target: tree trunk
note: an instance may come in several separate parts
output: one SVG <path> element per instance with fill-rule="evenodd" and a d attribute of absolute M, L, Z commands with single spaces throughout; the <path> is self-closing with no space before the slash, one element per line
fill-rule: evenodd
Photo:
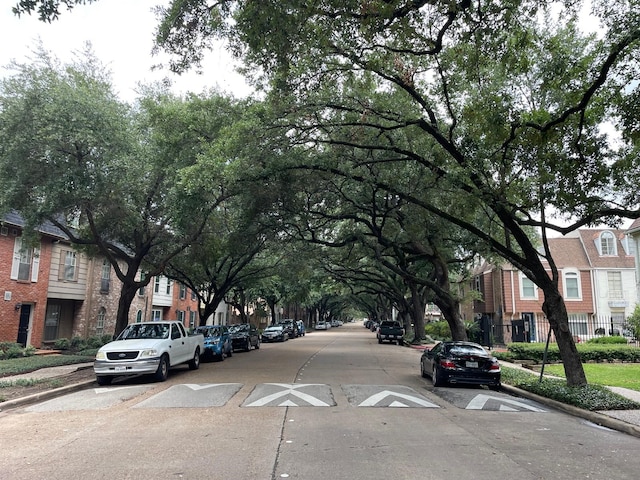
<path fill-rule="evenodd" d="M 568 386 L 583 386 L 587 384 L 587 380 L 583 367 L 582 362 L 569 327 L 567 310 L 563 299 L 557 290 L 558 289 L 548 288 L 544 290 L 545 299 L 542 306 L 542 310 L 546 315 L 555 336 L 563 364 Z"/>
<path fill-rule="evenodd" d="M 413 321 L 414 329 L 414 336 L 412 343 L 420 344 L 426 337 L 425 330 L 425 311 L 426 303 L 423 298 L 422 292 L 424 291 L 424 288 L 419 288 L 411 284 L 410 288 L 411 292 L 411 317 Z"/>
<path fill-rule="evenodd" d="M 268 305 L 269 307 L 271 319 L 271 325 L 275 325 L 276 323 L 277 318 L 276 313 L 276 303 L 272 301 L 267 300 Z"/>
<path fill-rule="evenodd" d="M 452 297 L 446 298 L 438 297 L 434 302 L 441 311 L 450 328 L 453 341 L 467 341 L 468 339 L 467 333 L 463 322 L 459 313 L 459 302 Z"/>
<path fill-rule="evenodd" d="M 129 323 L 129 314 L 131 305 L 140 287 L 137 283 L 132 284 L 124 281 L 122 284 L 120 296 L 118 304 L 118 308 L 115 328 L 114 335 L 117 336 L 126 328 Z"/>

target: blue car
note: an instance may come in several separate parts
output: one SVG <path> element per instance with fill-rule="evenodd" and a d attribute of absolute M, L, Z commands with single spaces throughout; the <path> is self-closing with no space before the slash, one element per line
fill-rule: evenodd
<path fill-rule="evenodd" d="M 212 359 L 216 359 L 222 361 L 225 357 L 231 357 L 233 353 L 232 343 L 229 331 L 227 326 L 219 325 L 209 325 L 197 327 L 194 332 L 203 334 L 204 338 L 205 349 L 202 355 L 203 358 Z"/>

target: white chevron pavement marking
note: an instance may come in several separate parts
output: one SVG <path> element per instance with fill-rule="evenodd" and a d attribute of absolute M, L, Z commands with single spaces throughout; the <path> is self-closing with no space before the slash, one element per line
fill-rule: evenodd
<path fill-rule="evenodd" d="M 204 389 L 222 386 L 234 385 L 238 385 L 237 384 L 231 383 L 219 383 L 215 384 L 180 384 L 182 385 L 189 388 L 194 391 L 204 390 Z"/>
<path fill-rule="evenodd" d="M 466 409 L 473 410 L 482 410 L 488 400 L 494 400 L 501 403 L 505 403 L 517 407 L 535 412 L 546 412 L 545 410 L 514 400 L 506 398 L 492 396 L 483 394 L 479 394 L 472 399 L 467 406 Z M 503 409 L 501 405 L 501 410 L 506 411 L 518 411 L 508 406 Z"/>
<path fill-rule="evenodd" d="M 311 395 L 302 392 L 296 391 L 297 389 L 309 386 L 320 386 L 324 384 L 285 384 L 271 383 L 265 385 L 273 385 L 282 387 L 286 389 L 261 398 L 247 405 L 247 407 L 259 406 L 263 406 L 279 398 L 289 395 L 293 395 L 314 406 L 330 406 L 329 404 Z M 298 406 L 298 405 L 290 401 L 286 401 L 280 406 Z"/>
<path fill-rule="evenodd" d="M 437 405 L 415 396 L 400 393 L 387 390 L 384 390 L 373 395 L 368 398 L 359 404 L 358 406 L 374 406 L 382 400 L 389 396 L 401 398 L 425 407 L 432 408 L 439 408 Z M 395 406 L 393 407 L 401 406 L 408 407 L 404 404 L 393 404 L 397 402 L 394 401 L 390 406 Z"/>

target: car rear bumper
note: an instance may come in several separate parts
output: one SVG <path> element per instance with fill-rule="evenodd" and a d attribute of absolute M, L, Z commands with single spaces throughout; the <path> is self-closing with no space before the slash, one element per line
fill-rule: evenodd
<path fill-rule="evenodd" d="M 501 377 L 500 373 L 492 373 L 474 372 L 474 373 L 445 370 L 442 375 L 449 383 L 454 384 L 458 383 L 461 384 L 490 385 L 501 385 Z"/>

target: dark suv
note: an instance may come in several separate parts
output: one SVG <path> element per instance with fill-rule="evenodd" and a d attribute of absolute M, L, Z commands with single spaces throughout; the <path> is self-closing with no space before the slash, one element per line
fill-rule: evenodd
<path fill-rule="evenodd" d="M 289 338 L 296 338 L 299 336 L 299 332 L 297 324 L 293 319 L 285 319 L 278 322 L 278 325 L 282 325 L 284 327 L 285 331 L 287 331 Z"/>
<path fill-rule="evenodd" d="M 229 326 L 231 341 L 234 351 L 243 350 L 248 351 L 253 347 L 260 349 L 260 336 L 258 331 L 255 326 L 248 324 L 238 324 L 236 325 Z"/>

